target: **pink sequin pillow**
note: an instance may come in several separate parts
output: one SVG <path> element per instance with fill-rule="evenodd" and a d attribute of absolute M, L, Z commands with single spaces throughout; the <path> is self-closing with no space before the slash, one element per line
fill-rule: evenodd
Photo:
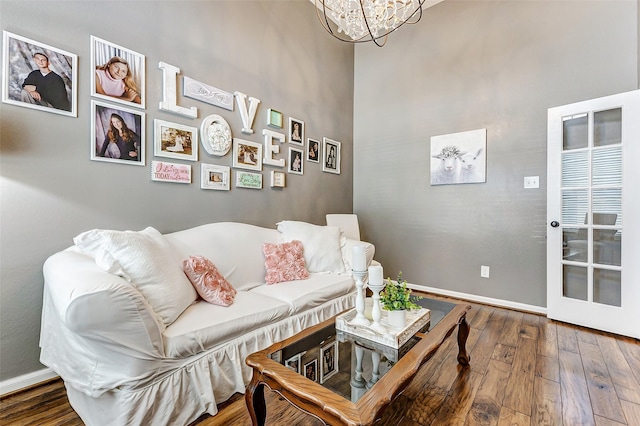
<path fill-rule="evenodd" d="M 305 260 L 303 254 L 303 246 L 301 241 L 297 240 L 292 241 L 279 244 L 267 243 L 263 243 L 263 251 L 265 258 L 266 275 L 265 280 L 267 284 L 273 284 L 285 281 L 291 281 L 309 278 L 309 273 L 305 265 Z"/>
<path fill-rule="evenodd" d="M 218 270 L 214 264 L 208 259 L 202 256 L 190 256 L 189 259 L 183 261 L 183 270 L 199 295 L 206 301 L 212 304 L 223 306 L 228 306 L 232 304 L 237 292 Z"/>

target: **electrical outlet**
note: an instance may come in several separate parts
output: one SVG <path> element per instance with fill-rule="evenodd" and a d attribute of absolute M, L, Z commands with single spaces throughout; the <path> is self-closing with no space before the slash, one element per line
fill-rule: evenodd
<path fill-rule="evenodd" d="M 528 177 L 524 177 L 524 188 L 526 189 L 535 188 L 539 188 L 539 176 L 526 176 Z"/>
<path fill-rule="evenodd" d="M 482 265 L 481 268 L 480 276 L 483 278 L 489 278 L 490 276 L 490 268 L 491 267 Z"/>

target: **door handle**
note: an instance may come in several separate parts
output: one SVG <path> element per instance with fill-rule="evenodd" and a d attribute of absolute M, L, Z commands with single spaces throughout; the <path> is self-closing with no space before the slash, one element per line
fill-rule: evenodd
<path fill-rule="evenodd" d="M 552 221 L 550 224 L 551 227 L 555 228 L 559 227 L 559 222 L 557 221 Z"/>

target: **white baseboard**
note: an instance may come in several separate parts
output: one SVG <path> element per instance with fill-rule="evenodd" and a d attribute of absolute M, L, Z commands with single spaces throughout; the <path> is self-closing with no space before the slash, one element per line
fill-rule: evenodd
<path fill-rule="evenodd" d="M 58 376 L 54 371 L 49 368 L 47 368 L 6 380 L 0 382 L 0 396 L 14 392 L 21 389 L 26 388 L 51 379 L 58 377 Z"/>
<path fill-rule="evenodd" d="M 486 304 L 512 309 L 546 315 L 548 310 L 544 307 L 531 305 L 500 299 L 491 298 L 472 294 L 464 293 L 420 285 L 407 283 L 407 287 L 419 291 L 423 291 L 440 295 Z"/>

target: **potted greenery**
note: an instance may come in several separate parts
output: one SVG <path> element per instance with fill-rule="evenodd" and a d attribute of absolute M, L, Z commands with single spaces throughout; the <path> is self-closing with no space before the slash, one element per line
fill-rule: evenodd
<path fill-rule="evenodd" d="M 414 302 L 420 299 L 420 297 L 411 296 L 411 289 L 407 288 L 406 281 L 402 276 L 402 272 L 399 271 L 396 283 L 387 277 L 385 288 L 380 295 L 380 301 L 384 310 L 388 310 L 388 321 L 391 326 L 398 328 L 403 328 L 406 324 L 406 310 L 418 309 L 422 308 Z"/>

